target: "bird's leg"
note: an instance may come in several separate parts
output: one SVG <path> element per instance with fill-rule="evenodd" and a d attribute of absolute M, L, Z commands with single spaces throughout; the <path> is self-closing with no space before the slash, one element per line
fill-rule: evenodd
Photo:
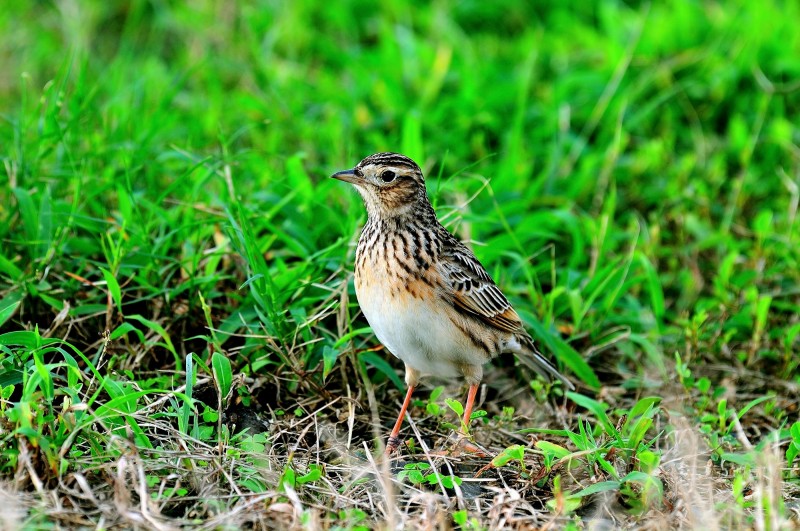
<path fill-rule="evenodd" d="M 462 422 L 462 428 L 466 435 L 469 431 L 469 427 L 470 419 L 479 384 L 472 384 L 469 389 L 467 399 L 465 404 L 463 417 Z"/>
<path fill-rule="evenodd" d="M 393 429 L 389 436 L 386 448 L 386 455 L 390 455 L 396 451 L 401 442 L 399 434 L 402 424 L 414 390 L 414 386 L 409 385 L 404 402 L 401 407 L 397 420 Z"/>

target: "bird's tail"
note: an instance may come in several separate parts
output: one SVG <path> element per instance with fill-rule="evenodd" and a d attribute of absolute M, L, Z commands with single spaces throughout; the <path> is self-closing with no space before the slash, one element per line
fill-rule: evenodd
<path fill-rule="evenodd" d="M 517 359 L 528 368 L 540 375 L 544 378 L 549 381 L 556 379 L 560 380 L 569 390 L 574 390 L 575 388 L 571 381 L 557 370 L 552 363 L 547 360 L 538 349 L 529 335 L 525 334 L 519 336 L 521 348 L 518 352 L 515 352 Z"/>

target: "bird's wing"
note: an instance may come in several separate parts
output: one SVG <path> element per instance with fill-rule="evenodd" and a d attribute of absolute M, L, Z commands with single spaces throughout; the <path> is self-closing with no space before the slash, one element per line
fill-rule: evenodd
<path fill-rule="evenodd" d="M 523 330 L 520 318 L 516 312 L 471 251 L 454 237 L 446 238 L 442 263 L 442 273 L 454 306 L 459 309 L 473 315 L 491 326 L 500 330 L 510 332 L 519 332 Z"/>
<path fill-rule="evenodd" d="M 548 380 L 555 378 L 562 380 L 567 388 L 574 389 L 573 384 L 564 376 L 539 352 L 532 339 L 524 329 L 519 316 L 471 251 L 448 232 L 448 237 L 444 238 L 445 242 L 442 259 L 444 280 L 452 297 L 452 302 L 455 307 L 478 318 L 494 328 L 514 334 L 519 342 L 513 351 L 521 362 Z"/>

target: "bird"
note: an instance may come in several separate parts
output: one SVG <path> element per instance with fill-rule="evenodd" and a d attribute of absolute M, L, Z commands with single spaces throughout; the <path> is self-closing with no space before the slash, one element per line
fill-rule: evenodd
<path fill-rule="evenodd" d="M 357 244 L 354 272 L 354 283 L 358 303 L 374 334 L 387 350 L 404 363 L 407 391 L 397 419 L 388 439 L 385 452 L 391 456 L 401 444 L 399 434 L 413 394 L 423 375 L 447 379 L 463 378 L 469 386 L 462 419 L 462 430 L 467 430 L 485 364 L 502 353 L 513 353 L 519 361 L 548 380 L 558 379 L 571 390 L 575 387 L 539 351 L 515 310 L 471 250 L 440 223 L 429 200 L 421 167 L 409 157 L 393 152 L 379 152 L 363 158 L 354 168 L 334 173 L 331 177 L 352 184 L 362 197 L 368 217 Z"/>

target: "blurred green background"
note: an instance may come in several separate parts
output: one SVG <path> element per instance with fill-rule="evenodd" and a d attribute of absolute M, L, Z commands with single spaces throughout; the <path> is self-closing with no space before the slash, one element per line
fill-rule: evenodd
<path fill-rule="evenodd" d="M 310 286 L 353 256 L 347 245 L 364 216 L 353 193 L 325 177 L 375 151 L 398 150 L 418 160 L 429 176 L 430 194 L 454 231 L 468 220 L 468 236 L 481 243 L 478 254 L 506 285 L 519 282 L 518 294 L 533 288 L 534 312 L 548 329 L 561 317 L 594 340 L 615 325 L 647 334 L 679 318 L 733 303 L 724 313 L 743 340 L 751 337 L 757 314 L 749 307 L 738 317 L 742 289 L 755 305 L 764 291 L 791 313 L 796 309 L 797 269 L 798 90 L 800 38 L 793 22 L 800 17 L 797 3 L 603 2 L 578 6 L 512 2 L 359 3 L 277 2 L 67 2 L 14 2 L 3 10 L 1 98 L 4 122 L 0 135 L 6 174 L 0 235 L 6 283 L 29 282 L 47 270 L 60 276 L 43 286 L 12 291 L 31 295 L 27 320 L 45 326 L 81 286 L 64 271 L 95 281 L 102 266 L 125 285 L 120 303 L 202 291 L 209 299 L 221 298 L 218 319 L 230 313 L 231 295 L 213 290 L 222 279 L 246 280 L 241 268 L 209 267 L 199 276 L 200 252 L 215 248 L 214 233 L 229 233 L 229 219 L 252 228 L 251 252 L 270 257 L 262 264 L 249 263 L 250 272 L 276 278 L 274 287 L 257 282 L 272 313 L 285 313 L 287 300 L 321 296 Z M 325 266 L 289 263 L 313 258 L 330 260 Z M 102 243 L 119 236 L 114 251 Z M 53 310 L 36 309 L 38 299 Z"/>
<path fill-rule="evenodd" d="M 755 397 L 768 392 L 776 380 L 797 380 L 800 297 L 800 239 L 796 222 L 800 184 L 800 4 L 793 1 L 697 1 L 564 3 L 497 1 L 371 2 L 49 1 L 7 1 L 0 11 L 0 331 L 20 334 L 0 336 L 0 380 L 13 402 L 22 396 L 36 412 L 61 393 L 80 401 L 92 386 L 37 350 L 50 338 L 64 339 L 82 374 L 102 361 L 105 385 L 92 400 L 104 401 L 120 389 L 169 390 L 187 377 L 187 363 L 223 351 L 237 374 L 285 379 L 281 393 L 320 393 L 327 380 L 355 369 L 378 386 L 379 397 L 394 396 L 398 365 L 383 353 L 350 354 L 374 345 L 348 285 L 356 235 L 366 216 L 356 193 L 327 176 L 376 151 L 399 151 L 417 160 L 426 172 L 429 193 L 445 225 L 467 240 L 518 309 L 537 340 L 588 390 L 618 385 L 632 392 L 645 386 L 657 393 L 678 374 L 690 393 L 709 393 L 709 386 L 747 373 Z M 23 421 L 11 415 L 12 426 L 31 428 L 26 437 L 52 436 L 55 450 L 74 435 L 55 418 Z M 15 469 L 16 443 L 7 438 L 5 474 Z M 64 456 L 41 448 L 53 471 Z M 714 403 L 687 405 L 698 418 Z M 687 370 L 711 382 L 694 388 Z M 145 398 L 136 394 L 129 407 L 138 412 Z M 774 427 L 786 416 L 771 412 Z M 134 429 L 140 445 L 149 439 Z"/>

